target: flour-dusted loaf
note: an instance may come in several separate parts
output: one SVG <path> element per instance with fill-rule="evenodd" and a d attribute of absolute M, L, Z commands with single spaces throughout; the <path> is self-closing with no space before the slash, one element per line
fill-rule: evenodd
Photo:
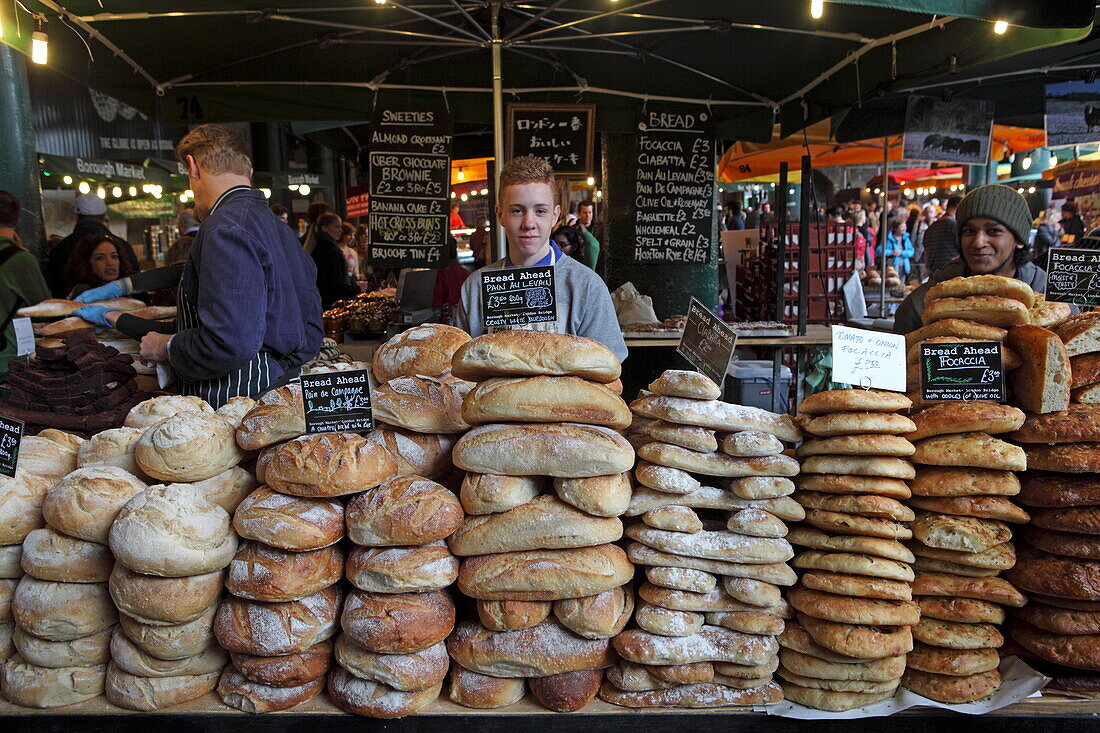
<path fill-rule="evenodd" d="M 621 549 L 613 545 L 601 545 L 593 547 L 555 550 L 534 550 L 466 558 L 461 565 L 457 586 L 464 595 L 483 600 L 506 600 L 549 601 L 595 595 L 627 583 L 633 577 L 633 566 Z"/>
<path fill-rule="evenodd" d="M 362 436 L 352 433 L 319 433 L 292 439 L 278 446 L 274 451 L 264 471 L 264 479 L 271 488 L 281 493 L 307 497 L 330 497 L 365 491 L 378 485 L 397 470 L 396 463 L 387 450 Z"/>
<path fill-rule="evenodd" d="M 105 682 L 105 693 L 108 699 L 113 705 L 126 709 L 140 711 L 154 711 L 178 705 L 206 694 L 214 689 L 220 675 L 220 670 L 211 673 L 165 677 L 149 677 L 133 675 L 123 671 L 116 663 L 108 666 Z"/>
<path fill-rule="evenodd" d="M 423 650 L 407 654 L 382 654 L 370 651 L 358 645 L 346 633 L 338 638 L 335 645 L 335 656 L 340 665 L 356 677 L 381 683 L 401 691 L 413 691 L 427 689 L 438 685 L 445 679 L 449 666 L 450 659 L 445 645 L 442 641 Z"/>
<path fill-rule="evenodd" d="M 408 329 L 385 342 L 375 351 L 372 361 L 373 374 L 380 384 L 401 377 L 421 376 L 436 377 L 450 370 L 453 353 L 461 346 L 470 341 L 470 336 L 460 329 L 443 324 L 429 323 Z"/>
<path fill-rule="evenodd" d="M 375 389 L 371 396 L 371 406 L 374 419 L 387 424 L 420 433 L 462 433 L 471 426 L 463 416 L 463 401 L 473 386 L 470 382 L 450 377 L 406 377 L 394 378 Z"/>
<path fill-rule="evenodd" d="M 188 623 L 201 617 L 218 599 L 222 590 L 225 573 L 221 569 L 203 574 L 180 577 L 164 577 L 137 573 L 116 562 L 110 576 L 108 584 L 112 599 L 119 610 L 143 624 L 168 626 Z"/>
<path fill-rule="evenodd" d="M 622 631 L 631 617 L 634 607 L 634 598 L 632 589 L 627 585 L 592 596 L 575 599 L 567 599 L 554 602 L 553 611 L 558 621 L 578 635 L 590 639 L 610 638 Z"/>
<path fill-rule="evenodd" d="M 168 418 L 150 427 L 138 441 L 135 451 L 135 459 L 144 474 L 163 481 L 192 482 L 210 478 L 236 465 L 244 456 L 243 450 L 237 446 L 234 425 L 218 415 L 211 413 L 185 413 Z"/>
<path fill-rule="evenodd" d="M 293 551 L 307 551 L 329 546 L 342 539 L 345 533 L 344 508 L 338 499 L 321 497 L 315 498 L 294 496 L 278 493 L 263 485 L 251 493 L 238 506 L 233 517 L 233 529 L 243 538 L 256 540 L 275 547 Z"/>
<path fill-rule="evenodd" d="M 462 415 L 471 425 L 502 422 L 571 422 L 598 425 L 624 430 L 631 422 L 631 412 L 622 398 L 602 384 L 573 376 L 539 376 L 526 378 L 495 378 L 481 382 L 467 395 L 462 407 Z"/>
<path fill-rule="evenodd" d="M 163 395 L 146 400 L 131 408 L 124 422 L 125 427 L 139 428 L 145 430 L 167 418 L 182 414 L 196 413 L 209 415 L 214 413 L 214 409 L 206 402 L 199 397 L 178 395 Z"/>
<path fill-rule="evenodd" d="M 48 668 L 30 664 L 18 654 L 0 665 L 0 691 L 9 702 L 23 707 L 46 708 L 62 707 L 89 700 L 103 694 L 106 664 L 91 666 Z"/>
<path fill-rule="evenodd" d="M 337 544 L 315 550 L 295 552 L 273 547 L 254 541 L 242 543 L 229 565 L 226 576 L 226 589 L 234 595 L 252 600 L 270 602 L 282 602 L 298 600 L 317 592 L 341 580 L 344 574 L 344 552 Z"/>
<path fill-rule="evenodd" d="M 210 478 L 189 484 L 193 488 L 210 501 L 220 506 L 232 515 L 240 503 L 259 485 L 255 477 L 245 469 L 235 466 Z"/>
<path fill-rule="evenodd" d="M 173 625 L 154 625 L 142 623 L 124 613 L 119 613 L 119 626 L 129 639 L 146 653 L 161 659 L 170 660 L 186 659 L 204 653 L 209 647 L 218 645 L 213 632 L 213 623 L 218 606 L 216 602 L 193 620 L 185 623 Z"/>
<path fill-rule="evenodd" d="M 497 376 L 576 376 L 602 383 L 608 383 L 620 378 L 621 364 L 610 349 L 597 341 L 581 337 L 542 331 L 511 330 L 482 335 L 463 345 L 454 354 L 451 364 L 453 374 L 459 378 L 478 381 Z"/>
<path fill-rule="evenodd" d="M 560 499 L 588 514 L 600 517 L 617 517 L 624 513 L 629 505 L 632 491 L 632 484 L 629 471 L 619 474 L 581 478 L 555 478 L 553 482 L 555 491 Z"/>
<path fill-rule="evenodd" d="M 16 626 L 12 635 L 12 644 L 25 661 L 33 665 L 50 668 L 69 667 L 90 667 L 108 663 L 111 657 L 111 638 L 115 628 L 108 628 L 86 636 L 66 641 L 52 641 L 35 636 Z"/>
<path fill-rule="evenodd" d="M 137 442 L 144 433 L 143 428 L 123 427 L 106 430 L 94 435 L 81 445 L 78 452 L 78 466 L 82 468 L 92 466 L 112 466 L 120 468 L 136 476 L 140 471 L 134 456 Z"/>
<path fill-rule="evenodd" d="M 703 401 L 684 398 L 646 394 L 630 404 L 631 410 L 644 417 L 707 428 L 723 432 L 736 432 L 745 430 L 765 432 L 787 442 L 799 442 L 802 437 L 801 431 L 789 416 L 776 414 L 757 408 L 737 405 L 716 401 Z"/>
<path fill-rule="evenodd" d="M 33 530 L 43 526 L 42 507 L 45 498 L 54 481 L 28 473 L 18 474 L 15 478 L 0 475 L 0 542 L 4 545 L 21 544 L 25 537 Z"/>
<path fill-rule="evenodd" d="M 503 512 L 530 501 L 546 489 L 547 479 L 542 476 L 513 476 L 467 472 L 460 487 L 460 500 L 466 513 L 472 515 L 482 515 Z"/>
<path fill-rule="evenodd" d="M 69 641 L 101 631 L 117 622 L 117 613 L 109 595 L 106 583 L 67 583 L 40 580 L 28 575 L 20 580 L 11 601 L 11 609 L 15 622 L 26 632 L 51 641 Z"/>
<path fill-rule="evenodd" d="M 482 425 L 465 434 L 455 446 L 453 457 L 456 467 L 478 473 L 517 475 L 543 475 L 566 478 L 592 477 L 624 472 L 633 466 L 634 450 L 621 435 L 605 427 L 572 423 L 547 423 L 526 425 L 504 424 Z"/>
<path fill-rule="evenodd" d="M 105 465 L 96 465 L 78 469 L 65 477 L 47 494 L 42 505 L 43 516 L 52 527 L 71 536 L 102 544 L 107 543 L 110 527 L 122 507 L 133 497 L 147 488 L 146 484 L 121 468 Z"/>
<path fill-rule="evenodd" d="M 635 629 L 628 630 L 616 636 L 613 642 L 615 649 L 623 658 L 636 663 L 651 665 L 679 665 L 702 661 L 716 661 L 750 665 L 763 664 L 776 655 L 779 648 L 777 641 L 772 637 L 741 633 L 715 626 L 704 625 L 698 634 L 690 637 L 664 637 Z"/>
<path fill-rule="evenodd" d="M 468 670 L 456 664 L 451 671 L 449 698 L 459 705 L 476 709 L 495 709 L 512 705 L 523 698 L 526 687 L 524 678 L 506 678 L 489 676 Z"/>
<path fill-rule="evenodd" d="M 111 635 L 110 646 L 110 658 L 120 670 L 129 674 L 142 677 L 170 677 L 186 675 L 207 674 L 214 672 L 220 672 L 228 660 L 228 654 L 218 646 L 212 645 L 198 655 L 177 660 L 163 660 L 148 654 L 128 639 L 124 632 L 116 627 Z"/>
<path fill-rule="evenodd" d="M 283 710 L 299 705 L 319 695 L 325 689 L 326 679 L 323 675 L 294 686 L 272 686 L 250 680 L 230 665 L 222 673 L 218 682 L 217 691 L 225 704 L 248 713 L 262 713 Z"/>
<path fill-rule="evenodd" d="M 220 604 L 214 622 L 214 632 L 220 645 L 229 651 L 264 656 L 298 653 L 333 636 L 338 628 L 338 615 L 342 599 L 339 584 L 335 584 L 317 593 L 296 601 L 280 603 L 266 603 L 230 596 Z"/>
<path fill-rule="evenodd" d="M 638 457 L 655 464 L 690 472 L 712 476 L 735 477 L 764 475 L 779 476 L 793 476 L 798 474 L 798 462 L 793 458 L 783 455 L 770 455 L 742 458 L 730 456 L 723 453 L 702 453 L 671 444 L 653 442 L 640 447 L 637 452 Z"/>
<path fill-rule="evenodd" d="M 1068 318 L 1052 328 L 1053 332 L 1061 339 L 1066 346 L 1069 357 L 1100 351 L 1100 313 L 1094 312 L 1086 312 Z"/>
<path fill-rule="evenodd" d="M 239 446 L 246 450 L 256 450 L 278 442 L 300 436 L 305 432 L 304 408 L 300 383 L 295 382 L 266 393 L 260 398 L 255 406 L 241 419 L 236 428 L 236 439 Z"/>
<path fill-rule="evenodd" d="M 616 518 L 601 518 L 586 514 L 552 495 L 542 495 L 527 503 L 503 513 L 471 517 L 447 540 L 451 550 L 457 556 L 483 555 L 526 550 L 555 549 L 590 546 L 614 542 L 622 537 L 622 522 Z"/>
<path fill-rule="evenodd" d="M 381 426 L 366 436 L 367 441 L 385 449 L 396 463 L 396 474 L 421 476 L 433 480 L 439 480 L 448 474 L 453 468 L 451 455 L 456 441 L 456 436 L 451 434 L 432 434 L 418 433 L 385 426 Z"/>
<path fill-rule="evenodd" d="M 110 575 L 114 560 L 107 545 L 79 539 L 58 532 L 49 526 L 30 532 L 24 541 L 21 560 L 22 568 L 27 574 L 43 580 L 73 583 L 105 583 Z"/>
<path fill-rule="evenodd" d="M 440 590 L 452 584 L 458 576 L 459 560 L 453 556 L 443 541 L 437 541 L 426 545 L 410 547 L 388 547 L 376 548 L 357 546 L 349 553 L 345 567 L 346 577 L 356 588 L 377 593 L 407 593 Z"/>
<path fill-rule="evenodd" d="M 327 640 L 315 644 L 300 652 L 286 655 L 262 656 L 234 652 L 230 655 L 233 667 L 247 679 L 260 684 L 276 687 L 294 687 L 322 677 L 330 669 L 334 645 Z"/>
<path fill-rule="evenodd" d="M 337 706 L 348 712 L 367 717 L 383 719 L 398 718 L 416 713 L 437 699 L 442 685 L 436 685 L 427 689 L 405 692 L 397 690 L 382 683 L 359 678 L 342 668 L 338 667 L 328 674 L 327 685 L 328 696 Z"/>
<path fill-rule="evenodd" d="M 468 670 L 491 676 L 508 678 L 527 677 L 543 677 L 567 672 L 608 667 L 616 660 L 608 639 L 586 639 L 574 633 L 561 624 L 551 621 L 518 631 L 504 632 L 490 631 L 476 622 L 461 622 L 447 641 L 447 648 L 455 662 Z"/>
<path fill-rule="evenodd" d="M 718 400 L 721 396 L 721 388 L 708 377 L 696 371 L 680 370 L 666 370 L 648 386 L 648 390 L 654 394 L 663 396 L 678 397 L 701 400 Z"/>
<path fill-rule="evenodd" d="M 455 626 L 455 604 L 446 590 L 422 593 L 384 594 L 354 590 L 347 596 L 340 622 L 343 630 L 357 645 L 371 652 L 390 654 L 407 654 L 424 650 L 443 641 Z"/>
<path fill-rule="evenodd" d="M 762 564 L 784 562 L 792 558 L 794 554 L 790 544 L 785 539 L 753 537 L 724 530 L 699 532 L 691 534 L 658 529 L 640 524 L 633 524 L 626 529 L 626 534 L 633 539 L 661 551 L 692 557 Z"/>
<path fill-rule="evenodd" d="M 464 514 L 458 499 L 443 486 L 427 479 L 412 475 L 392 477 L 373 490 L 358 495 L 348 503 L 344 514 L 349 538 L 358 545 L 373 546 L 398 546 L 419 545 L 447 538 L 462 525 Z"/>

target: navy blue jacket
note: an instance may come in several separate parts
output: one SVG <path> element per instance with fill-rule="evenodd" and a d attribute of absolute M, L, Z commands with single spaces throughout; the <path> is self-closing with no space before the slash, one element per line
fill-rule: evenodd
<path fill-rule="evenodd" d="M 303 364 L 318 355 L 323 337 L 321 305 L 316 285 L 316 268 L 290 229 L 271 212 L 261 191 L 253 189 L 231 193 L 202 223 L 186 261 L 180 287 L 190 302 L 197 305 L 201 327 L 178 331 L 171 340 L 169 355 L 174 370 L 183 381 L 195 381 L 218 378 L 235 371 L 264 349 L 288 369 Z"/>

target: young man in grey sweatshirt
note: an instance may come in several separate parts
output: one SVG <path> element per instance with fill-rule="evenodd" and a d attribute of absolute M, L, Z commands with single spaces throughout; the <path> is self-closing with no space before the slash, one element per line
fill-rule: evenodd
<path fill-rule="evenodd" d="M 592 339 L 610 348 L 621 361 L 628 354 L 607 287 L 595 272 L 562 252 L 549 236 L 562 211 L 556 203 L 554 171 L 545 160 L 530 155 L 510 160 L 502 169 L 496 214 L 507 235 L 508 249 L 506 257 L 475 272 L 463 285 L 455 324 L 475 337 L 485 333 L 482 297 L 482 274 L 487 270 L 554 265 L 557 321 L 532 324 L 521 328 L 576 335 Z"/>

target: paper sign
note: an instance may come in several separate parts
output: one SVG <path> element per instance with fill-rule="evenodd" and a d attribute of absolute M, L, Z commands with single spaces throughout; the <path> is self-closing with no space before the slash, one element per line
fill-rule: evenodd
<path fill-rule="evenodd" d="M 1048 250 L 1046 297 L 1048 301 L 1068 302 L 1087 308 L 1091 308 L 1100 305 L 1100 251 L 1096 250 L 1059 247 Z"/>
<path fill-rule="evenodd" d="M 0 474 L 10 477 L 15 477 L 19 451 L 24 428 L 24 421 L 0 416 Z"/>
<path fill-rule="evenodd" d="M 703 374 L 722 387 L 736 345 L 737 335 L 731 328 L 693 297 L 689 307 L 684 333 L 676 351 L 689 361 Z"/>
<path fill-rule="evenodd" d="M 557 320 L 557 311 L 555 293 L 555 266 L 544 266 L 498 270 L 486 270 L 482 272 L 482 297 L 485 331 L 494 328 L 523 326 L 534 323 L 553 322 Z"/>
<path fill-rule="evenodd" d="M 374 427 L 372 414 L 368 370 L 337 371 L 301 376 L 306 433 L 370 431 Z"/>
<path fill-rule="evenodd" d="M 832 369 L 834 381 L 867 388 L 874 388 L 900 392 L 906 392 L 905 336 L 841 326 L 832 326 Z"/>
<path fill-rule="evenodd" d="M 26 317 L 20 318 L 13 318 L 12 322 L 16 338 L 17 346 L 16 356 L 23 356 L 35 353 L 35 341 L 31 319 Z"/>
<path fill-rule="evenodd" d="M 920 344 L 920 365 L 921 395 L 924 400 L 950 400 L 971 402 L 981 400 L 1003 401 L 1005 397 L 1004 373 L 1002 359 L 1001 342 L 985 342 Z"/>

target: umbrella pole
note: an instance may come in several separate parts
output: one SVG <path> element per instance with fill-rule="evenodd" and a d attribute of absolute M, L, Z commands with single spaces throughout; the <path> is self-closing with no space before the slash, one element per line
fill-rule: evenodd
<path fill-rule="evenodd" d="M 493 133 L 495 168 L 495 179 L 492 183 L 495 190 L 499 190 L 499 174 L 504 162 L 504 121 L 502 75 L 502 43 L 499 18 L 501 2 L 491 2 L 491 36 L 490 40 L 492 79 Z M 498 224 L 496 235 L 494 260 L 503 259 L 507 254 L 507 244 L 504 229 Z"/>
<path fill-rule="evenodd" d="M 881 272 L 881 281 L 879 318 L 883 319 L 887 318 L 886 311 L 886 289 L 887 255 L 886 242 L 888 222 L 888 214 L 887 210 L 889 186 L 889 139 L 884 137 L 883 182 L 883 197 L 881 214 L 882 222 L 880 234 L 880 242 L 883 254 L 879 264 Z"/>

